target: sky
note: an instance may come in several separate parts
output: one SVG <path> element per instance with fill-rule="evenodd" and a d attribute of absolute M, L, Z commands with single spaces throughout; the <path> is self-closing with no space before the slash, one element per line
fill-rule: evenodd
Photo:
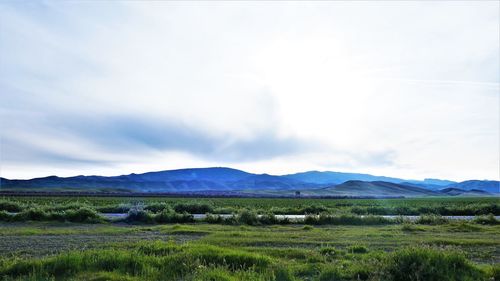
<path fill-rule="evenodd" d="M 0 1 L 0 177 L 21 179 L 45 176 L 115 175 L 191 167 L 227 166 L 257 173 L 284 174 L 308 170 L 360 172 L 411 179 L 436 178 L 456 180 L 500 178 L 500 72 L 500 9 L 498 1 L 355 1 L 277 2 L 251 1 L 222 2 L 102 1 L 8 1 Z"/>

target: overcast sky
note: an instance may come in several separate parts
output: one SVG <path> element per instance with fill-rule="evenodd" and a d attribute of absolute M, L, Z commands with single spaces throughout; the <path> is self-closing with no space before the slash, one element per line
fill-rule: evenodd
<path fill-rule="evenodd" d="M 416 179 L 428 177 L 457 180 L 474 179 L 499 179 L 499 76 L 499 1 L 479 1 L 299 2 L 268 2 L 54 1 L 0 1 L 0 91 L 1 177 L 26 178 L 51 175 L 67 176 L 83 174 L 115 175 L 187 167 L 228 166 L 253 172 L 281 174 L 309 170 L 326 170 L 367 173 Z"/>

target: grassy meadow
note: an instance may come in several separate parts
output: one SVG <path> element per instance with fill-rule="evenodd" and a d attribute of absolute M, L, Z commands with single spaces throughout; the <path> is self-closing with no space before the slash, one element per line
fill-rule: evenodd
<path fill-rule="evenodd" d="M 499 215 L 499 202 L 497 198 L 433 198 L 376 200 L 362 199 L 279 199 L 247 198 L 190 198 L 6 197 L 0 199 L 0 280 L 322 280 L 371 280 L 376 281 L 415 280 L 500 280 L 500 223 L 491 215 Z M 390 220 L 384 219 L 381 214 L 408 215 L 423 215 L 419 220 L 410 221 L 403 218 Z M 307 214 L 305 221 L 296 222 L 276 218 L 280 214 Z M 450 221 L 441 216 L 450 215 L 476 215 L 477 219 L 469 221 Z M 101 213 L 127 213 L 124 219 L 108 220 Z M 203 220 L 194 220 L 192 214 L 212 213 Z M 235 214 L 230 218 L 223 218 L 216 214 Z"/>

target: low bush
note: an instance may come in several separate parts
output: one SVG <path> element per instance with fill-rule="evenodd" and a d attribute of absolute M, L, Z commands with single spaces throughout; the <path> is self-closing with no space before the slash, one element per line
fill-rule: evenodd
<path fill-rule="evenodd" d="M 125 221 L 130 222 L 154 223 L 154 216 L 150 212 L 145 210 L 139 206 L 133 206 L 128 212 L 128 214 L 126 218 L 125 217 Z"/>
<path fill-rule="evenodd" d="M 156 213 L 164 211 L 172 211 L 172 209 L 170 206 L 163 202 L 156 202 L 149 204 L 144 207 L 144 210 L 150 211 L 151 212 Z"/>
<path fill-rule="evenodd" d="M 19 213 L 15 214 L 12 218 L 13 221 L 43 221 L 49 219 L 49 214 L 46 213 L 43 209 L 39 208 L 28 208 Z"/>
<path fill-rule="evenodd" d="M 12 220 L 13 215 L 12 215 L 6 211 L 2 211 L 4 210 L 0 211 L 0 221 L 8 221 Z"/>
<path fill-rule="evenodd" d="M 256 213 L 252 211 L 248 210 L 242 210 L 237 216 L 236 220 L 240 223 L 250 225 L 255 225 L 259 224 L 259 219 Z"/>
<path fill-rule="evenodd" d="M 476 217 L 473 221 L 474 223 L 486 225 L 496 225 L 500 224 L 500 221 L 496 219 L 496 217 L 492 214 L 488 214 L 490 215 L 485 215 Z"/>
<path fill-rule="evenodd" d="M 82 207 L 76 210 L 69 210 L 65 213 L 65 217 L 64 215 L 65 220 L 72 222 L 82 222 L 93 223 L 98 222 L 103 220 L 101 216 L 93 209 L 91 209 L 87 207 Z"/>
<path fill-rule="evenodd" d="M 24 205 L 18 202 L 14 202 L 7 200 L 0 200 L 0 211 L 14 212 L 18 212 L 22 211 L 25 207 Z"/>
<path fill-rule="evenodd" d="M 436 225 L 445 224 L 449 222 L 449 220 L 441 216 L 437 215 L 421 215 L 415 222 L 415 223 L 420 224 L 432 225 Z"/>
<path fill-rule="evenodd" d="M 171 210 L 163 210 L 163 211 L 153 217 L 154 221 L 157 223 L 185 223 L 194 222 L 194 220 L 193 215 L 186 213 L 177 213 Z"/>
<path fill-rule="evenodd" d="M 270 213 L 266 213 L 258 217 L 258 222 L 261 224 L 267 225 L 280 224 L 281 222 L 274 214 Z"/>
<path fill-rule="evenodd" d="M 419 247 L 420 248 L 408 248 L 397 251 L 390 255 L 385 264 L 385 272 L 387 280 L 392 281 L 419 281 L 423 280 L 430 281 L 475 281 L 484 280 L 484 274 L 470 263 L 463 254 L 456 252 L 445 251 Z"/>
<path fill-rule="evenodd" d="M 215 215 L 208 213 L 205 218 L 204 221 L 211 224 L 220 224 L 224 222 L 224 218 L 223 217 L 219 215 Z"/>
<path fill-rule="evenodd" d="M 495 281 L 500 280 L 500 264 L 498 263 L 491 265 L 486 271 L 487 276 L 491 278 L 488 279 Z"/>

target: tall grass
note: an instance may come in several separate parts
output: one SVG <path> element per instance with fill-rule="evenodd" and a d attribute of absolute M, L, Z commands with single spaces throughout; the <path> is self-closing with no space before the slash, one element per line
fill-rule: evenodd
<path fill-rule="evenodd" d="M 200 268 L 206 267 L 215 268 L 223 268 L 225 272 L 231 272 L 244 271 L 261 273 L 271 269 L 275 261 L 269 257 L 240 250 L 235 250 L 207 245 L 187 245 L 181 246 L 170 243 L 158 242 L 142 243 L 130 250 L 91 250 L 75 252 L 70 252 L 52 257 L 37 259 L 7 261 L 0 264 L 0 276 L 13 278 L 26 277 L 54 277 L 60 280 L 64 280 L 83 272 L 115 272 L 123 275 L 138 276 L 142 280 L 184 280 L 190 277 Z"/>
<path fill-rule="evenodd" d="M 449 222 L 449 220 L 441 216 L 437 215 L 422 215 L 414 222 L 418 224 L 432 225 L 436 225 L 445 224 Z"/>
<path fill-rule="evenodd" d="M 106 280 L 267 280 L 333 280 L 412 281 L 486 281 L 498 275 L 498 267 L 491 267 L 483 271 L 466 259 L 462 253 L 426 247 L 404 248 L 391 253 L 375 252 L 370 254 L 364 246 L 355 245 L 344 251 L 329 247 L 319 249 L 321 256 L 316 258 L 305 267 L 289 268 L 279 256 L 255 253 L 246 250 L 232 249 L 204 244 L 177 244 L 173 242 L 156 241 L 148 242 L 143 241 L 129 246 L 127 249 L 107 249 L 70 252 L 54 256 L 35 259 L 0 259 L 0 277 L 4 280 L 16 279 L 45 280 L 72 280 L 76 275 L 83 280 L 90 280 L 89 276 L 114 277 Z M 298 258 L 305 259 L 301 253 Z"/>
<path fill-rule="evenodd" d="M 429 248 L 415 247 L 400 250 L 390 255 L 385 264 L 385 271 L 386 275 L 390 281 L 419 281 L 423 280 L 430 281 L 456 281 L 460 280 L 467 281 L 474 281 L 485 280 L 485 274 L 478 269 L 469 262 L 462 253 L 457 252 L 441 251 Z"/>
<path fill-rule="evenodd" d="M 376 215 L 415 215 L 432 214 L 446 216 L 471 216 L 492 214 L 496 215 L 500 215 L 500 205 L 495 203 L 485 204 L 487 203 L 472 203 L 463 205 L 439 206 L 376 206 L 355 206 L 351 208 L 351 212 L 358 215 L 365 215 L 369 214 Z"/>

